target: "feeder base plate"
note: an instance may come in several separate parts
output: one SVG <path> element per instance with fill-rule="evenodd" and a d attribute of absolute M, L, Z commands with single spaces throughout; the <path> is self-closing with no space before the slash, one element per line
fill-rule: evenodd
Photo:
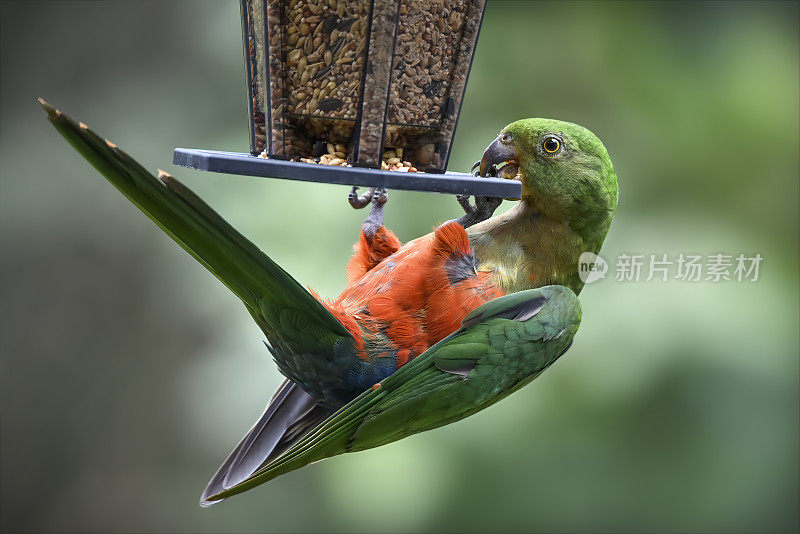
<path fill-rule="evenodd" d="M 174 152 L 173 165 L 205 171 L 252 176 L 277 178 L 353 186 L 382 187 L 387 189 L 425 191 L 452 194 L 466 194 L 517 199 L 521 197 L 521 182 L 514 180 L 484 177 L 475 177 L 470 174 L 449 172 L 443 174 L 421 173 L 409 173 L 357 167 L 343 167 L 261 158 L 245 153 L 228 152 L 198 149 L 176 148 Z"/>

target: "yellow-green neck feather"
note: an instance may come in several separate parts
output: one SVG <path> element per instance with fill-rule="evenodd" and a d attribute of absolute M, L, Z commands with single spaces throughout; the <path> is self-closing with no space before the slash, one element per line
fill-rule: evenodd
<path fill-rule="evenodd" d="M 578 294 L 584 285 L 578 276 L 578 259 L 581 253 L 587 250 L 598 252 L 600 244 L 589 244 L 574 231 L 566 219 L 543 215 L 530 199 L 523 199 L 508 212 L 468 228 L 467 233 L 478 261 L 480 270 L 492 272 L 498 284 L 507 293 L 554 284 L 565 285 Z"/>

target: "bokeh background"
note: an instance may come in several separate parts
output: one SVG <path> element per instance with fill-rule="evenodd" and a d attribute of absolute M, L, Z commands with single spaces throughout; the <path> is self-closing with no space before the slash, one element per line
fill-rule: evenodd
<path fill-rule="evenodd" d="M 232 1 L 140 1 L 110 2 L 3 2 L 0 8 L 2 59 L 0 186 L 2 454 L 2 531 L 312 532 L 537 531 L 798 531 L 798 2 L 618 3 L 490 2 L 454 146 L 451 170 L 466 170 L 503 125 L 523 116 L 550 116 L 585 124 L 605 140 L 621 184 L 620 207 L 602 254 L 611 261 L 619 254 L 761 254 L 764 258 L 757 283 L 599 282 L 583 291 L 584 322 L 570 353 L 534 384 L 467 420 L 372 451 L 332 459 L 287 475 L 208 510 L 197 507 L 200 491 L 224 457 L 259 414 L 281 378 L 263 348 L 262 336 L 238 301 L 75 154 L 46 121 L 35 99 L 41 95 L 137 156 L 147 167 L 171 170 L 303 283 L 333 297 L 345 286 L 344 267 L 364 213 L 348 208 L 344 187 L 200 173 L 170 166 L 176 145 L 246 151 L 248 141 L 238 2 Z M 460 213 L 454 198 L 435 194 L 392 192 L 386 221 L 405 241 Z"/>

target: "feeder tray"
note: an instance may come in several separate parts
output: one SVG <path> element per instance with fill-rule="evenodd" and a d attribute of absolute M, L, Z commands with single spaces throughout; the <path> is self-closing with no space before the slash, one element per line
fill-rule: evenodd
<path fill-rule="evenodd" d="M 174 164 L 209 171 L 341 184 L 516 198 L 521 196 L 521 184 L 514 180 L 476 177 L 462 173 L 445 173 L 455 130 L 485 6 L 485 0 L 241 0 L 241 7 L 250 122 L 250 154 L 179 148 L 175 150 Z"/>

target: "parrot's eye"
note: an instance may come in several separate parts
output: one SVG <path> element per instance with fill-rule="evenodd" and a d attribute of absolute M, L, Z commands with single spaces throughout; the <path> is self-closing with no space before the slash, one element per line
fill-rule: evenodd
<path fill-rule="evenodd" d="M 503 133 L 500 139 L 502 143 L 506 144 L 510 144 L 512 140 L 510 135 L 507 133 Z"/>
<path fill-rule="evenodd" d="M 549 154 L 554 154 L 560 151 L 562 146 L 562 142 L 560 138 L 554 135 L 550 135 L 545 138 L 542 143 L 542 147 L 545 152 Z"/>

